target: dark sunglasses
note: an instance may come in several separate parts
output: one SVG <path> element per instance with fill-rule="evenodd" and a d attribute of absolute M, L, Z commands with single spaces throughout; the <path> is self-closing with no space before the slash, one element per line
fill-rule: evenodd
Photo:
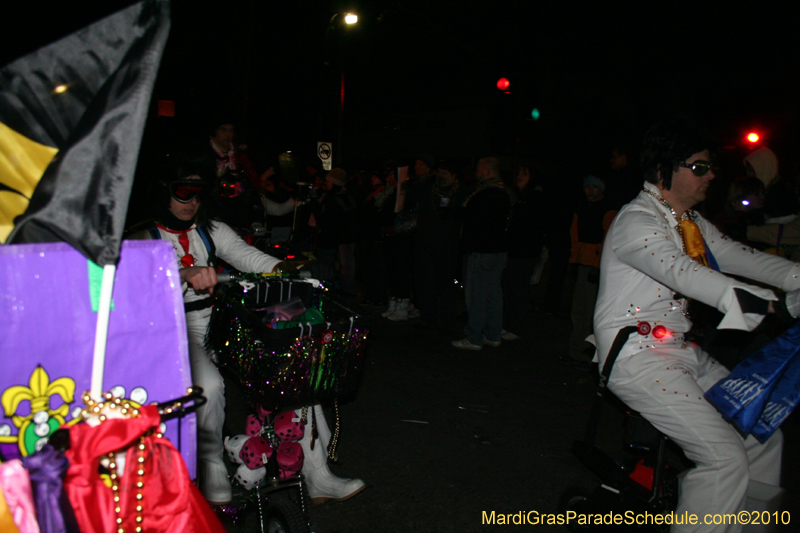
<path fill-rule="evenodd" d="M 697 177 L 701 177 L 707 174 L 711 170 L 716 171 L 717 167 L 710 162 L 701 160 L 698 160 L 691 163 L 682 162 L 677 165 L 679 166 L 691 169 L 692 173 Z"/>
<path fill-rule="evenodd" d="M 176 200 L 181 203 L 188 203 L 203 192 L 204 187 L 202 183 L 186 183 L 192 181 L 197 182 L 197 180 L 188 180 L 180 182 L 173 182 L 170 187 L 170 195 Z"/>

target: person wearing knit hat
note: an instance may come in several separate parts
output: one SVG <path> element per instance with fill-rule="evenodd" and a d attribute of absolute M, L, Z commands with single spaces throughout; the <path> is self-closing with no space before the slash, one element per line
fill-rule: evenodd
<path fill-rule="evenodd" d="M 601 194 L 605 192 L 605 185 L 603 181 L 597 177 L 593 175 L 588 175 L 583 181 L 583 185 L 584 191 L 589 185 L 594 185 L 598 189 Z"/>
<path fill-rule="evenodd" d="M 609 199 L 604 198 L 605 183 L 594 175 L 589 175 L 583 181 L 585 200 L 578 205 L 574 214 L 571 230 L 571 251 L 570 264 L 576 264 L 577 274 L 571 310 L 572 328 L 570 338 L 568 355 L 560 358 L 561 362 L 585 369 L 590 369 L 589 359 L 584 352 L 593 351 L 586 339 L 593 331 L 593 317 L 598 288 L 600 259 L 604 237 L 616 213 Z"/>

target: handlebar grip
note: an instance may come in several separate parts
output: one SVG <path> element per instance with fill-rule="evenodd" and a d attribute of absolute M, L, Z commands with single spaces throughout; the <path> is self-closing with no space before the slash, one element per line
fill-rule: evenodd
<path fill-rule="evenodd" d="M 222 272 L 224 273 L 218 273 L 217 276 L 218 284 L 227 283 L 231 281 L 236 281 L 240 279 L 239 277 L 231 274 L 227 272 Z"/>
<path fill-rule="evenodd" d="M 245 279 L 243 276 L 236 274 L 232 274 L 228 272 L 217 273 L 217 278 L 218 284 L 222 284 L 227 283 L 234 281 L 242 281 Z M 312 275 L 310 271 L 305 269 L 297 271 L 297 276 L 303 279 L 312 278 Z"/>

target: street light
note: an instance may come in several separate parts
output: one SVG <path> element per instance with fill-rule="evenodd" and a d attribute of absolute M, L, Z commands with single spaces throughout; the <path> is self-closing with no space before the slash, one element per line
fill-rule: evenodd
<path fill-rule="evenodd" d="M 346 25 L 352 25 L 358 23 L 358 14 L 351 12 L 345 13 L 337 13 L 333 14 L 329 21 L 328 26 L 326 30 L 326 42 L 328 33 L 334 28 L 334 21 L 341 16 L 343 20 Z"/>
<path fill-rule="evenodd" d="M 339 62 L 340 70 L 339 76 L 340 80 L 339 93 L 339 110 L 337 124 L 337 148 L 334 152 L 334 159 L 337 164 L 341 161 L 342 152 L 343 122 L 345 95 L 345 81 L 344 62 L 340 54 Z M 335 13 L 331 18 L 328 25 L 325 38 L 326 48 L 329 42 L 329 36 L 334 26 L 335 21 L 341 14 L 346 25 L 352 26 L 358 22 L 358 15 L 349 11 L 348 13 Z M 330 64 L 327 60 L 324 64 L 328 65 Z"/>

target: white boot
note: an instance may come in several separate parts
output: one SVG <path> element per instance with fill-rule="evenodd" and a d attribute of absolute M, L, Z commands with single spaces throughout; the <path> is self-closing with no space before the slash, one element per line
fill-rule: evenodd
<path fill-rule="evenodd" d="M 392 321 L 403 321 L 408 320 L 409 316 L 409 307 L 410 299 L 403 299 L 398 301 L 394 312 L 387 316 L 388 319 Z"/>
<path fill-rule="evenodd" d="M 305 428 L 304 436 L 300 441 L 304 454 L 304 461 L 302 470 L 312 503 L 318 504 L 330 499 L 341 501 L 347 500 L 362 491 L 366 487 L 361 479 L 346 479 L 337 477 L 329 470 L 327 462 L 327 449 L 331 437 L 331 433 L 326 422 L 322 408 L 318 405 L 309 406 L 307 424 Z M 318 436 L 315 440 L 314 449 L 310 447 L 312 434 L 313 412 L 316 412 L 316 424 Z M 302 415 L 297 411 L 297 417 Z"/>
<path fill-rule="evenodd" d="M 221 417 L 211 416 L 207 413 L 203 416 L 202 411 L 208 404 L 201 407 L 198 411 L 198 469 L 199 489 L 207 501 L 212 505 L 222 505 L 232 502 L 232 491 L 228 475 L 228 471 L 223 459 L 224 448 L 222 444 L 222 426 L 224 419 L 224 410 Z"/>
<path fill-rule="evenodd" d="M 201 492 L 210 505 L 222 505 L 230 503 L 232 499 L 232 491 L 228 476 L 227 468 L 221 456 L 216 458 L 202 459 L 198 459 L 198 469 L 199 487 Z"/>
<path fill-rule="evenodd" d="M 204 497 L 212 504 L 218 505 L 229 503 L 232 498 L 232 491 L 228 476 L 227 468 L 223 460 L 224 447 L 223 442 L 223 427 L 225 416 L 224 382 L 218 370 L 195 336 L 190 335 L 190 352 L 192 367 L 193 382 L 203 388 L 207 402 L 197 410 L 197 451 L 199 488 Z"/>
<path fill-rule="evenodd" d="M 384 312 L 381 313 L 381 316 L 385 318 L 394 313 L 395 309 L 397 308 L 398 300 L 393 297 L 391 297 L 387 308 Z"/>

